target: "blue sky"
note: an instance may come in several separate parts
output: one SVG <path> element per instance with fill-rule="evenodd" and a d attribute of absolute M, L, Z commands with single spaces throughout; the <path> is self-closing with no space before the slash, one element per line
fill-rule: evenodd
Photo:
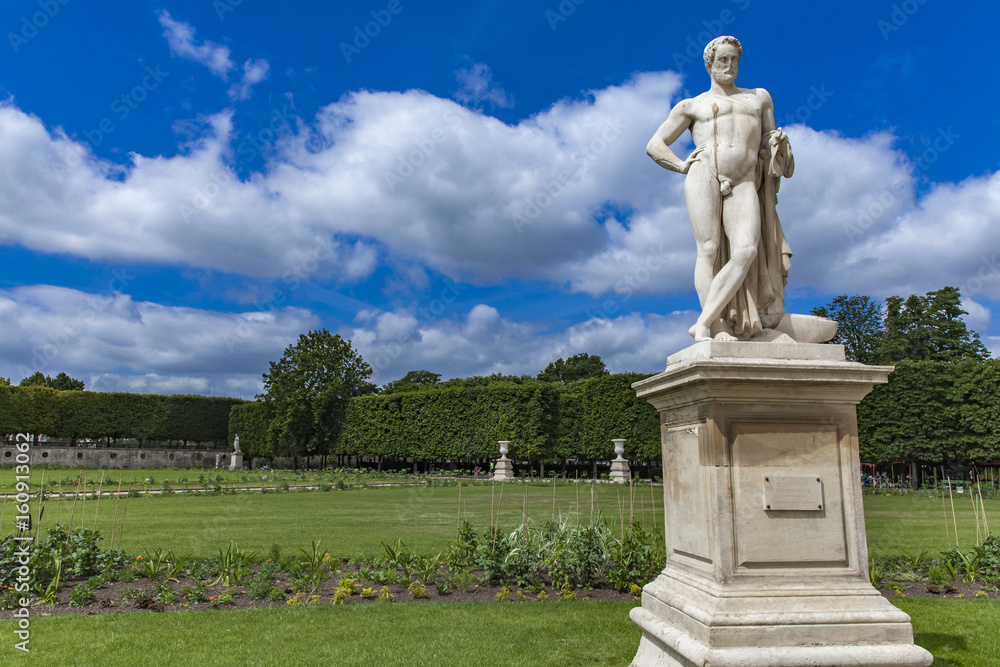
<path fill-rule="evenodd" d="M 90 389 L 254 396 L 262 373 L 300 333 L 323 326 L 352 340 L 383 383 L 422 368 L 450 377 L 494 373 L 538 373 L 549 361 L 581 352 L 601 355 L 613 371 L 655 372 L 683 345 L 698 303 L 692 287 L 694 245 L 683 201 L 683 177 L 661 170 L 644 155 L 645 144 L 674 103 L 708 88 L 700 50 L 710 37 L 733 33 L 744 45 L 738 85 L 768 88 L 796 154 L 796 174 L 781 188 L 779 212 L 793 251 L 787 310 L 803 313 L 839 294 L 905 295 L 960 285 L 969 322 L 995 354 L 1000 350 L 1000 329 L 991 316 L 1000 299 L 1000 195 L 998 118 L 988 44 L 1000 13 L 993 3 L 970 3 L 962 9 L 930 0 L 825 4 L 736 0 L 694 3 L 515 2 L 451 3 L 410 0 L 340 3 L 183 0 L 86 3 L 79 0 L 15 0 L 0 7 L 0 263 L 0 374 L 16 381 L 37 370 L 82 378 Z"/>

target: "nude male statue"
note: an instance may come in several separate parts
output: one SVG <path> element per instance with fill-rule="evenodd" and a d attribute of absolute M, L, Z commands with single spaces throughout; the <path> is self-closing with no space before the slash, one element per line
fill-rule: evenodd
<path fill-rule="evenodd" d="M 647 153 L 660 167 L 686 175 L 685 198 L 697 246 L 694 283 L 703 311 L 689 331 L 696 341 L 749 339 L 778 340 L 778 331 L 768 339 L 767 334 L 783 317 L 783 293 L 790 253 L 774 209 L 779 178 L 791 176 L 795 166 L 787 136 L 775 126 L 773 104 L 767 90 L 738 88 L 734 84 L 743 47 L 735 37 L 725 36 L 714 39 L 705 47 L 704 60 L 712 81 L 709 91 L 678 103 L 647 145 Z M 688 129 L 696 149 L 683 161 L 669 148 Z"/>

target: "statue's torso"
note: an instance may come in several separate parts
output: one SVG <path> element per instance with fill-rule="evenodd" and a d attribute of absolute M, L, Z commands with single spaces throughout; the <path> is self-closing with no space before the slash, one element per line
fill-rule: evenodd
<path fill-rule="evenodd" d="M 730 96 L 721 96 L 707 92 L 693 98 L 687 112 L 694 118 L 691 127 L 692 138 L 696 146 L 705 146 L 705 150 L 700 159 L 702 166 L 711 166 L 713 173 L 716 165 L 715 147 L 718 142 L 717 164 L 719 176 L 738 182 L 753 178 L 762 134 L 763 99 L 756 89 L 740 89 L 740 93 Z"/>

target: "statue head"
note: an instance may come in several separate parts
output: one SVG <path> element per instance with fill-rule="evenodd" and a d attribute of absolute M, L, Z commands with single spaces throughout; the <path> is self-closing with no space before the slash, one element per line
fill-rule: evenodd
<path fill-rule="evenodd" d="M 706 45 L 704 52 L 704 62 L 707 70 L 713 80 L 721 79 L 725 82 L 732 82 L 736 78 L 738 62 L 742 54 L 742 44 L 733 36 L 721 36 L 714 39 Z M 719 71 L 715 71 L 716 56 L 721 48 L 726 58 L 725 67 L 719 67 Z M 734 62 L 729 61 L 735 56 Z"/>

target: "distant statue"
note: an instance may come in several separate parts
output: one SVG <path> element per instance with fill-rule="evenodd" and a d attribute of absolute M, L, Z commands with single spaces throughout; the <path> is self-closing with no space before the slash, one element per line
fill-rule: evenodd
<path fill-rule="evenodd" d="M 239 444 L 239 437 L 237 433 L 234 437 L 234 453 L 241 453 L 240 447 Z"/>
<path fill-rule="evenodd" d="M 719 340 L 754 340 L 788 342 L 822 342 L 833 337 L 837 325 L 830 320 L 808 316 L 785 316 L 783 293 L 792 254 L 775 211 L 780 178 L 794 173 L 794 160 L 788 137 L 775 125 L 773 102 L 764 88 L 739 89 L 735 84 L 742 47 L 736 37 L 724 36 L 712 40 L 704 49 L 704 62 L 712 81 L 709 91 L 678 103 L 647 145 L 647 154 L 663 168 L 686 175 L 685 197 L 697 247 L 694 283 L 703 311 L 688 332 L 696 341 Z M 683 161 L 669 147 L 688 129 L 697 148 Z"/>

